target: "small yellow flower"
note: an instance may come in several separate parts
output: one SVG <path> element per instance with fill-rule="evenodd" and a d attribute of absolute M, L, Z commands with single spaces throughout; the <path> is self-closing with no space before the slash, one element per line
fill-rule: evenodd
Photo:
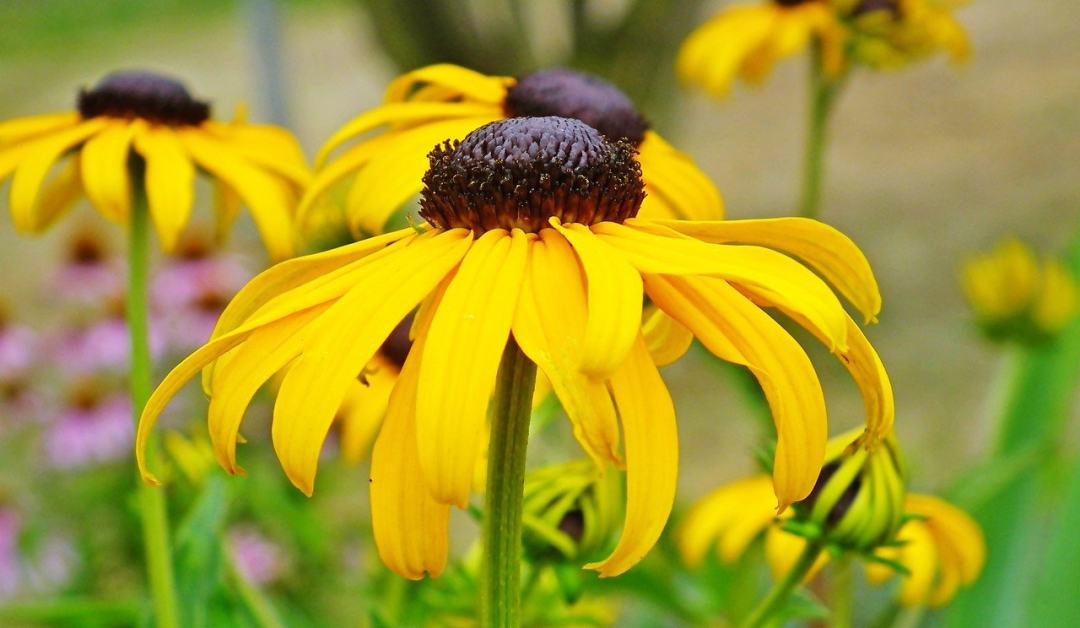
<path fill-rule="evenodd" d="M 975 312 L 979 323 L 990 337 L 997 340 L 1017 340 L 1027 342 L 1038 342 L 1050 339 L 1071 322 L 1077 311 L 1077 284 L 1069 271 L 1060 261 L 1053 259 L 1039 260 L 1029 248 L 1018 240 L 1006 240 L 990 252 L 971 259 L 963 268 L 963 284 L 968 300 Z"/>
<path fill-rule="evenodd" d="M 400 76 L 388 86 L 382 105 L 349 121 L 324 144 L 317 158 L 319 169 L 299 208 L 300 224 L 307 226 L 311 219 L 322 220 L 316 209 L 329 190 L 347 177 L 353 177 L 346 203 L 349 223 L 354 232 L 381 233 L 391 215 L 421 190 L 421 178 L 428 166 L 427 153 L 445 139 L 457 140 L 488 122 L 519 116 L 557 116 L 580 119 L 613 140 L 627 139 L 637 147 L 647 194 L 641 210 L 643 216 L 663 218 L 720 219 L 724 211 L 718 190 L 687 155 L 676 150 L 651 129 L 627 97 L 614 86 L 592 76 L 561 69 L 539 71 L 520 78 L 487 76 L 455 65 L 441 64 L 421 68 Z M 360 139 L 331 161 L 329 156 L 346 143 Z"/>
<path fill-rule="evenodd" d="M 810 494 L 825 456 L 826 412 L 820 382 L 804 350 L 762 307 L 774 307 L 817 336 L 848 368 L 864 394 L 871 433 L 889 432 L 894 412 L 891 388 L 878 356 L 825 281 L 829 281 L 870 320 L 880 309 L 880 295 L 865 257 L 849 239 L 821 222 L 799 219 L 694 222 L 636 218 L 645 189 L 631 143 L 612 142 L 579 120 L 545 117 L 499 120 L 432 151 L 419 213 L 427 223 L 277 265 L 253 279 L 226 308 L 211 341 L 177 366 L 153 394 L 140 421 L 137 452 L 144 477 L 153 482 L 142 453 L 156 418 L 179 388 L 202 369 L 210 398 L 209 430 L 218 458 L 229 472 L 236 472 L 236 437 L 246 407 L 260 386 L 278 371 L 286 371 L 274 408 L 271 440 L 287 475 L 300 490 L 311 495 L 323 442 L 346 395 L 394 327 L 414 309 L 413 342 L 391 392 L 370 465 L 373 527 L 381 558 L 395 571 L 412 579 L 441 572 L 446 562 L 449 506 L 467 507 L 485 445 L 487 411 L 504 347 L 511 338 L 550 381 L 584 450 L 599 464 L 626 465 L 627 501 L 622 537 L 609 557 L 591 566 L 607 577 L 628 570 L 648 552 L 664 527 L 674 499 L 678 454 L 674 407 L 641 331 L 644 295 L 671 321 L 654 328 L 684 327 L 719 357 L 748 368 L 758 377 L 774 414 L 778 440 L 773 482 L 780 509 Z M 666 358 L 672 357 L 669 343 L 657 342 Z"/>
<path fill-rule="evenodd" d="M 986 547 L 982 531 L 976 522 L 962 510 L 934 496 L 909 494 L 905 506 L 906 513 L 913 518 L 905 523 L 898 534 L 899 546 L 882 548 L 876 552 L 881 557 L 899 563 L 910 573 L 903 576 L 899 591 L 899 599 L 902 604 L 910 606 L 942 606 L 951 600 L 961 586 L 968 586 L 976 580 L 985 562 Z M 883 583 L 895 575 L 894 570 L 886 565 L 872 563 L 867 565 L 868 578 L 874 583 Z"/>
<path fill-rule="evenodd" d="M 293 209 L 301 188 L 309 182 L 308 167 L 297 143 L 288 132 L 277 127 L 239 123 L 223 124 L 210 119 L 210 105 L 194 98 L 179 81 L 149 72 L 126 71 L 110 74 L 93 87 L 79 92 L 77 111 L 21 118 L 0 124 L 0 181 L 11 176 L 10 204 L 15 227 L 28 233 L 44 230 L 84 193 L 102 215 L 117 223 L 126 223 L 132 204 L 132 172 L 145 179 L 133 182 L 144 190 L 163 250 L 172 251 L 192 212 L 196 166 L 211 175 L 219 187 L 219 214 L 223 222 L 230 222 L 240 201 L 248 206 L 272 257 L 283 260 L 294 252 Z M 71 156 L 51 181 L 46 181 L 55 164 L 67 155 Z M 138 157 L 145 168 L 132 169 L 131 157 Z"/>
<path fill-rule="evenodd" d="M 690 34 L 681 47 L 677 61 L 677 73 L 684 82 L 698 86 L 717 98 L 726 96 L 734 79 L 738 76 L 751 83 L 759 83 L 766 79 L 777 61 L 796 54 L 811 45 L 820 47 L 822 69 L 829 78 L 838 75 L 843 67 L 844 31 L 835 13 L 826 0 L 764 0 L 756 4 L 743 4 L 727 7 Z"/>
<path fill-rule="evenodd" d="M 896 68 L 942 52 L 948 53 L 954 62 L 964 62 L 970 55 L 970 41 L 964 28 L 954 16 L 951 9 L 961 3 L 944 0 L 833 0 L 850 31 L 849 53 L 853 61 L 878 69 Z"/>

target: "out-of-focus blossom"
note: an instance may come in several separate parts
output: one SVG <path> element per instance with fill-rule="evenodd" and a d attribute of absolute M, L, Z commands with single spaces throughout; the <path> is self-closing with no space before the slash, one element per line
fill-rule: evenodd
<path fill-rule="evenodd" d="M 282 549 L 257 530 L 249 526 L 239 526 L 230 531 L 228 537 L 230 550 L 237 569 L 244 578 L 257 585 L 269 584 L 280 578 L 284 571 L 285 563 Z"/>
<path fill-rule="evenodd" d="M 30 328 L 10 323 L 0 306 L 0 417 L 5 423 L 18 421 L 24 418 L 31 417 L 42 408 L 41 399 L 32 388 L 33 372 L 39 361 L 40 339 Z"/>
<path fill-rule="evenodd" d="M 963 268 L 963 287 L 980 325 L 991 339 L 1035 343 L 1050 340 L 1072 320 L 1077 311 L 1078 290 L 1075 278 L 1061 262 L 1052 258 L 1038 259 L 1032 250 L 1018 240 L 1008 240 L 998 245 L 994 250 L 971 259 Z"/>
<path fill-rule="evenodd" d="M 130 337 L 124 315 L 123 302 L 117 299 L 109 307 L 106 317 L 97 321 L 61 330 L 53 343 L 52 356 L 60 369 L 71 375 L 80 376 L 106 371 L 120 373 L 126 372 L 130 357 Z M 166 337 L 162 332 L 162 323 L 156 315 L 150 320 L 150 332 L 149 336 L 151 355 L 158 358 L 166 347 Z"/>
<path fill-rule="evenodd" d="M 56 271 L 52 283 L 53 293 L 63 301 L 85 304 L 98 304 L 123 292 L 123 268 L 115 263 L 103 233 L 89 227 L 76 230 L 68 240 L 61 265 Z"/>
<path fill-rule="evenodd" d="M 25 552 L 20 545 L 20 536 L 24 530 L 24 521 L 15 509 L 5 506 L 0 508 L 0 600 L 6 600 L 20 595 L 49 593 L 58 590 L 70 582 L 78 561 L 78 557 L 71 540 L 58 535 L 48 535 L 41 539 L 30 552 Z"/>
<path fill-rule="evenodd" d="M 854 62 L 877 69 L 897 68 L 942 53 L 948 54 L 955 63 L 965 61 L 971 54 L 970 40 L 964 28 L 953 14 L 953 9 L 965 3 L 957 0 L 832 0 L 849 31 L 848 51 Z"/>
<path fill-rule="evenodd" d="M 130 402 L 125 392 L 103 393 L 92 383 L 85 383 L 75 389 L 67 403 L 53 419 L 44 436 L 44 445 L 46 456 L 51 466 L 62 469 L 70 469 L 122 459 L 129 455 L 133 441 L 132 411 Z"/>

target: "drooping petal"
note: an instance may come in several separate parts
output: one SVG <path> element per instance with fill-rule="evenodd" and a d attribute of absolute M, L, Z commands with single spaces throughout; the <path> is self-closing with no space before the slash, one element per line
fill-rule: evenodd
<path fill-rule="evenodd" d="M 19 230 L 31 233 L 39 231 L 46 225 L 37 211 L 39 191 L 50 169 L 63 153 L 103 129 L 107 124 L 105 119 L 94 118 L 62 131 L 7 149 L 0 153 L 0 160 L 10 157 L 10 167 L 14 167 L 14 175 L 10 189 L 10 204 L 14 226 Z M 7 176 L 4 168 L 9 164 L 0 164 L 0 177 Z"/>
<path fill-rule="evenodd" d="M 771 6 L 737 6 L 729 9 L 698 28 L 684 42 L 677 58 L 677 73 L 684 82 L 698 84 L 715 97 L 721 98 L 727 95 L 730 85 L 748 51 L 755 49 L 766 39 L 774 24 L 775 16 Z"/>
<path fill-rule="evenodd" d="M 83 147 L 80 157 L 82 184 L 90 201 L 103 215 L 116 222 L 122 222 L 127 220 L 130 210 L 132 192 L 129 168 L 129 152 L 133 136 L 144 124 L 137 120 L 132 122 L 122 121 L 113 121 L 105 128 L 87 141 Z"/>
<path fill-rule="evenodd" d="M 146 160 L 145 182 L 148 204 L 164 251 L 172 251 L 190 216 L 194 200 L 195 169 L 191 159 L 175 132 L 171 128 L 154 125 L 139 131 L 135 138 L 135 148 Z"/>
<path fill-rule="evenodd" d="M 602 561 L 585 566 L 597 570 L 602 578 L 619 575 L 638 563 L 651 549 L 665 527 L 674 501 L 678 470 L 678 439 L 674 407 L 665 385 L 650 357 L 643 339 L 639 336 L 625 362 L 609 381 L 617 405 L 625 442 L 627 489 L 625 522 L 620 539 L 612 553 Z"/>
<path fill-rule="evenodd" d="M 238 194 L 250 211 L 270 255 L 274 260 L 282 260 L 292 256 L 296 245 L 296 234 L 293 226 L 292 213 L 294 193 L 284 182 L 253 164 L 235 152 L 228 144 L 201 130 L 195 128 L 177 130 L 178 134 L 186 150 L 198 165 L 225 182 Z"/>
<path fill-rule="evenodd" d="M 760 474 L 724 485 L 696 503 L 680 525 L 676 539 L 682 559 L 692 568 L 701 567 L 709 549 L 725 536 L 734 521 L 745 517 L 760 522 L 759 531 L 775 518 L 775 499 L 770 476 Z M 739 557 L 741 550 L 732 554 L 721 552 L 721 558 L 729 563 Z"/>
<path fill-rule="evenodd" d="M 902 603 L 909 606 L 923 606 L 929 602 L 938 573 L 939 557 L 932 534 L 926 525 L 919 521 L 908 521 L 898 533 L 897 541 L 904 543 L 899 552 L 899 560 L 910 572 L 902 578 L 899 597 Z"/>
<path fill-rule="evenodd" d="M 676 150 L 654 132 L 648 130 L 640 146 L 637 158 L 641 165 L 647 196 L 658 196 L 663 198 L 665 205 L 673 209 L 678 218 L 693 220 L 719 220 L 723 218 L 723 203 L 716 187 L 704 174 L 688 155 Z M 643 216 L 653 218 L 646 212 Z"/>
<path fill-rule="evenodd" d="M 723 359 L 746 365 L 757 378 L 769 402 L 778 436 L 773 475 L 779 510 L 806 497 L 814 486 L 823 462 L 827 437 L 827 421 L 823 393 L 813 366 L 800 346 L 779 324 L 724 281 L 706 278 L 646 276 L 646 287 L 649 295 L 660 308 L 693 331 L 709 349 Z M 737 353 L 729 353 L 733 346 Z"/>
<path fill-rule="evenodd" d="M 423 478 L 417 445 L 416 407 L 417 385 L 425 333 L 421 333 L 407 359 L 390 397 L 385 419 L 372 453 L 369 487 L 373 533 L 379 555 L 384 564 L 397 574 L 410 579 L 420 579 L 427 573 L 434 577 L 441 575 L 447 560 L 449 506 L 433 499 Z"/>
<path fill-rule="evenodd" d="M 17 118 L 0 123 L 0 144 L 13 144 L 25 141 L 41 135 L 76 125 L 80 120 L 80 116 L 72 111 L 63 113 L 47 114 Z"/>
<path fill-rule="evenodd" d="M 881 297 L 877 282 L 866 257 L 850 238 L 827 224 L 811 219 L 794 217 L 765 219 L 697 222 L 659 220 L 653 221 L 680 233 L 702 241 L 719 244 L 749 244 L 775 249 L 802 260 L 826 279 L 860 311 L 869 323 L 881 310 Z"/>
<path fill-rule="evenodd" d="M 705 275 L 719 277 L 751 289 L 767 302 L 800 313 L 821 329 L 827 331 L 830 351 L 846 350 L 847 315 L 836 296 L 823 281 L 803 265 L 780 253 L 763 247 L 709 244 L 677 233 L 661 226 L 640 221 L 630 226 L 613 223 L 599 223 L 592 228 L 603 241 L 619 251 L 642 273 L 673 275 Z"/>
<path fill-rule="evenodd" d="M 938 537 L 946 540 L 956 548 L 963 584 L 969 584 L 975 580 L 985 564 L 986 552 L 985 539 L 981 528 L 967 513 L 943 500 L 932 496 L 908 493 L 904 507 L 907 512 L 925 517 L 927 523 Z"/>
<path fill-rule="evenodd" d="M 362 379 L 351 386 L 339 414 L 341 429 L 341 445 L 343 458 L 351 464 L 358 464 L 366 458 L 377 435 L 386 413 L 390 395 L 398 378 L 398 369 L 377 356 L 365 369 Z"/>
<path fill-rule="evenodd" d="M 676 321 L 660 309 L 654 306 L 649 306 L 646 310 L 642 327 L 642 333 L 654 362 L 658 366 L 665 366 L 679 360 L 689 349 L 693 341 L 693 334 L 688 328 Z"/>
<path fill-rule="evenodd" d="M 290 132 L 282 128 L 270 125 L 236 124 L 224 124 L 208 121 L 202 126 L 230 146 L 236 152 L 254 164 L 289 180 L 298 187 L 303 187 L 310 182 L 311 176 L 303 152 L 295 138 Z"/>
<path fill-rule="evenodd" d="M 81 184 L 80 156 L 75 155 L 65 164 L 57 175 L 44 184 L 38 204 L 38 218 L 43 228 L 50 225 L 81 198 L 84 190 Z"/>
<path fill-rule="evenodd" d="M 585 272 L 588 294 L 588 315 L 581 367 L 586 374 L 598 377 L 606 377 L 617 370 L 625 360 L 640 330 L 642 302 L 642 284 L 640 275 L 627 261 L 604 244 L 586 227 L 574 224 L 560 225 L 555 218 L 551 223 L 572 245 Z"/>
<path fill-rule="evenodd" d="M 434 232 L 389 255 L 377 259 L 358 271 L 355 287 L 339 299 L 314 324 L 301 355 L 292 365 L 282 383 L 274 409 L 272 437 L 275 450 L 287 475 L 296 487 L 307 495 L 311 495 L 323 442 L 349 387 L 392 330 L 458 263 L 470 245 L 471 237 L 464 229 L 447 232 Z"/>
<path fill-rule="evenodd" d="M 477 462 L 481 454 L 489 400 L 494 388 L 500 360 L 508 338 L 528 257 L 530 236 L 516 229 L 510 235 L 502 230 L 490 230 L 480 236 L 464 259 L 433 314 L 420 367 L 416 415 L 419 454 L 426 484 L 436 501 L 467 507 Z"/>
<path fill-rule="evenodd" d="M 407 100 L 412 92 L 421 85 L 434 85 L 444 87 L 451 92 L 459 94 L 469 100 L 494 104 L 501 104 L 505 98 L 507 88 L 514 80 L 508 77 L 488 76 L 463 67 L 451 64 L 434 64 L 417 69 L 400 76 L 390 83 L 384 94 L 384 101 L 388 103 Z"/>
<path fill-rule="evenodd" d="M 552 229 L 542 229 L 539 240 L 533 242 L 531 255 L 513 323 L 513 334 L 522 350 L 539 368 L 551 384 L 573 426 L 574 435 L 589 455 L 599 463 L 610 461 L 618 464 L 622 461 L 618 454 L 619 430 L 614 406 L 604 381 L 582 373 L 579 367 L 585 344 L 587 313 L 585 279 L 575 254 L 567 241 Z"/>
<path fill-rule="evenodd" d="M 798 558 L 805 548 L 807 542 L 805 538 L 785 531 L 778 526 L 772 526 L 766 531 L 765 546 L 765 553 L 774 581 L 781 581 L 793 568 Z M 815 562 L 807 572 L 802 581 L 804 583 L 810 582 L 826 564 L 829 559 L 830 553 L 826 551 L 819 554 Z"/>

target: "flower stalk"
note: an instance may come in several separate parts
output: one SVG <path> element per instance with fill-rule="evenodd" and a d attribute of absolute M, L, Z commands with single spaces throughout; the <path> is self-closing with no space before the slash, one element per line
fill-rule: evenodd
<path fill-rule="evenodd" d="M 483 542 L 482 625 L 497 628 L 520 626 L 520 568 L 522 557 L 522 513 L 526 457 L 533 390 L 535 384 L 536 368 L 511 337 L 506 346 L 499 368 L 492 414 L 486 489 L 486 502 L 482 536 Z"/>
<path fill-rule="evenodd" d="M 798 215 L 808 218 L 817 218 L 820 210 L 825 167 L 824 154 L 827 145 L 828 123 L 834 103 L 843 85 L 843 77 L 828 77 L 822 69 L 822 52 L 816 47 L 811 57 L 809 79 L 808 123 L 802 175 L 802 189 Z"/>
<path fill-rule="evenodd" d="M 130 367 L 129 384 L 134 417 L 136 424 L 151 393 L 151 355 L 150 351 L 147 306 L 149 263 L 149 213 L 145 189 L 136 183 L 130 219 L 128 263 L 128 287 L 125 313 L 130 337 Z M 138 481 L 137 500 L 141 520 L 147 568 L 156 625 L 162 628 L 174 628 L 179 625 L 177 600 L 171 558 L 168 516 L 163 489 Z M 142 181 L 142 167 L 133 167 L 133 181 Z M 148 455 L 152 459 L 156 453 L 156 444 L 148 448 Z"/>
<path fill-rule="evenodd" d="M 803 581 L 814 565 L 823 548 L 822 541 L 809 541 L 796 561 L 782 581 L 777 582 L 765 598 L 753 609 L 742 623 L 742 628 L 760 628 L 771 624 L 775 618 L 778 612 L 782 611 L 792 592 Z"/>

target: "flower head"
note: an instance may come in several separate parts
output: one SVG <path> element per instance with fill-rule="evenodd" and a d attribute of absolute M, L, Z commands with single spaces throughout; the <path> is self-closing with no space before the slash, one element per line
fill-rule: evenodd
<path fill-rule="evenodd" d="M 643 184 L 630 148 L 575 120 L 548 117 L 497 121 L 432 152 L 422 208 L 430 222 L 280 264 L 254 278 L 228 305 L 210 341 L 173 370 L 154 393 L 141 420 L 137 453 L 149 480 L 142 449 L 159 413 L 185 382 L 200 371 L 210 397 L 209 428 L 218 459 L 228 471 L 237 472 L 235 446 L 244 410 L 260 386 L 279 370 L 285 372 L 275 406 L 271 438 L 287 475 L 302 492 L 311 494 L 323 442 L 349 392 L 400 320 L 417 309 L 412 342 L 388 400 L 386 415 L 372 454 L 370 487 L 375 538 L 384 562 L 412 579 L 441 572 L 446 561 L 449 506 L 466 507 L 485 446 L 487 411 L 503 349 L 512 338 L 550 381 L 584 450 L 598 463 L 626 465 L 627 501 L 623 536 L 609 557 L 590 566 L 609 576 L 621 573 L 640 560 L 658 538 L 673 503 L 677 471 L 677 442 L 674 407 L 641 331 L 643 298 L 646 293 L 668 321 L 650 328 L 686 330 L 665 337 L 695 335 L 720 358 L 748 367 L 759 378 L 774 414 L 779 436 L 773 485 L 781 508 L 810 494 L 825 456 L 826 420 L 823 395 L 814 368 L 798 343 L 761 308 L 774 307 L 814 333 L 843 361 L 863 390 L 872 430 L 887 430 L 893 418 L 892 392 L 877 355 L 823 279 L 790 256 L 798 257 L 832 283 L 871 319 L 881 303 L 868 263 L 850 240 L 823 224 L 803 219 L 689 222 L 636 218 Z M 664 362 L 677 358 L 679 352 L 663 351 Z"/>
<path fill-rule="evenodd" d="M 963 287 L 980 325 L 990 338 L 996 340 L 1013 340 L 1030 343 L 1044 342 L 1052 338 L 1074 319 L 1077 311 L 1077 282 L 1070 272 L 1060 261 L 1050 258 L 1040 261 L 1027 246 L 1016 240 L 1007 240 L 988 253 L 977 256 L 967 262 L 963 269 Z"/>
<path fill-rule="evenodd" d="M 65 301 L 90 305 L 121 294 L 123 282 L 123 270 L 118 266 L 104 235 L 98 230 L 88 227 L 83 227 L 78 229 L 69 237 L 62 262 L 55 275 L 53 281 L 55 292 Z"/>
<path fill-rule="evenodd" d="M 985 562 L 986 549 L 983 534 L 977 523 L 962 510 L 934 496 L 912 494 L 907 497 L 905 511 L 909 517 L 899 532 L 897 546 L 877 549 L 877 554 L 904 567 L 908 573 L 903 575 L 898 595 L 901 603 L 910 606 L 942 606 L 953 598 L 961 586 L 968 586 L 976 580 Z M 896 574 L 888 565 L 871 563 L 868 567 L 868 576 L 872 582 L 883 583 Z"/>
<path fill-rule="evenodd" d="M 954 62 L 964 61 L 970 56 L 970 41 L 963 27 L 951 12 L 952 6 L 959 3 L 946 0 L 833 0 L 850 32 L 849 54 L 852 60 L 867 66 L 880 69 L 899 67 L 943 52 L 949 54 Z"/>
<path fill-rule="evenodd" d="M 123 392 L 109 393 L 101 390 L 94 384 L 87 382 L 76 387 L 72 392 L 65 407 L 54 418 L 44 437 L 44 445 L 46 456 L 52 466 L 62 469 L 70 469 L 120 460 L 129 454 L 133 436 L 130 401 Z"/>
<path fill-rule="evenodd" d="M 196 166 L 211 175 L 217 184 L 248 206 L 271 254 L 277 259 L 291 256 L 294 246 L 292 209 L 301 187 L 307 184 L 309 174 L 299 146 L 289 133 L 276 127 L 240 123 L 224 124 L 211 120 L 209 103 L 194 98 L 182 83 L 162 75 L 141 71 L 122 71 L 108 75 L 91 88 L 78 92 L 76 112 L 20 118 L 0 124 L 0 180 L 12 176 L 10 204 L 16 228 L 33 233 L 47 228 L 72 202 L 84 194 L 102 215 L 115 222 L 126 223 L 133 201 L 132 185 L 145 190 L 150 212 L 164 250 L 173 250 L 192 210 Z M 70 153 L 71 157 L 51 181 L 45 182 L 52 167 Z M 235 208 L 220 207 L 220 213 L 235 214 Z M 141 166 L 131 167 L 132 155 Z"/>
<path fill-rule="evenodd" d="M 298 210 L 301 224 L 309 223 L 317 205 L 330 189 L 347 177 L 354 176 L 346 203 L 349 222 L 355 232 L 381 233 L 389 217 L 422 189 L 421 177 L 428 168 L 427 152 L 445 140 L 458 140 L 491 121 L 524 116 L 554 116 L 582 120 L 612 141 L 625 140 L 637 150 L 647 195 L 642 207 L 643 216 L 721 219 L 723 206 L 717 189 L 686 155 L 674 149 L 652 130 L 627 97 L 614 86 L 595 77 L 564 69 L 546 69 L 518 78 L 486 76 L 458 66 L 443 64 L 424 67 L 399 77 L 387 89 L 383 105 L 350 121 L 329 139 L 318 154 L 319 169 Z M 330 162 L 328 157 L 345 143 L 362 138 Z"/>
<path fill-rule="evenodd" d="M 836 76 L 843 68 L 844 30 L 835 12 L 826 0 L 763 0 L 755 4 L 738 5 L 726 8 L 691 33 L 681 47 L 677 61 L 677 72 L 683 81 L 700 87 L 718 99 L 726 96 L 734 79 L 739 76 L 749 83 L 759 83 L 768 77 L 777 61 L 796 54 L 811 45 L 820 48 L 822 69 L 827 76 Z"/>

